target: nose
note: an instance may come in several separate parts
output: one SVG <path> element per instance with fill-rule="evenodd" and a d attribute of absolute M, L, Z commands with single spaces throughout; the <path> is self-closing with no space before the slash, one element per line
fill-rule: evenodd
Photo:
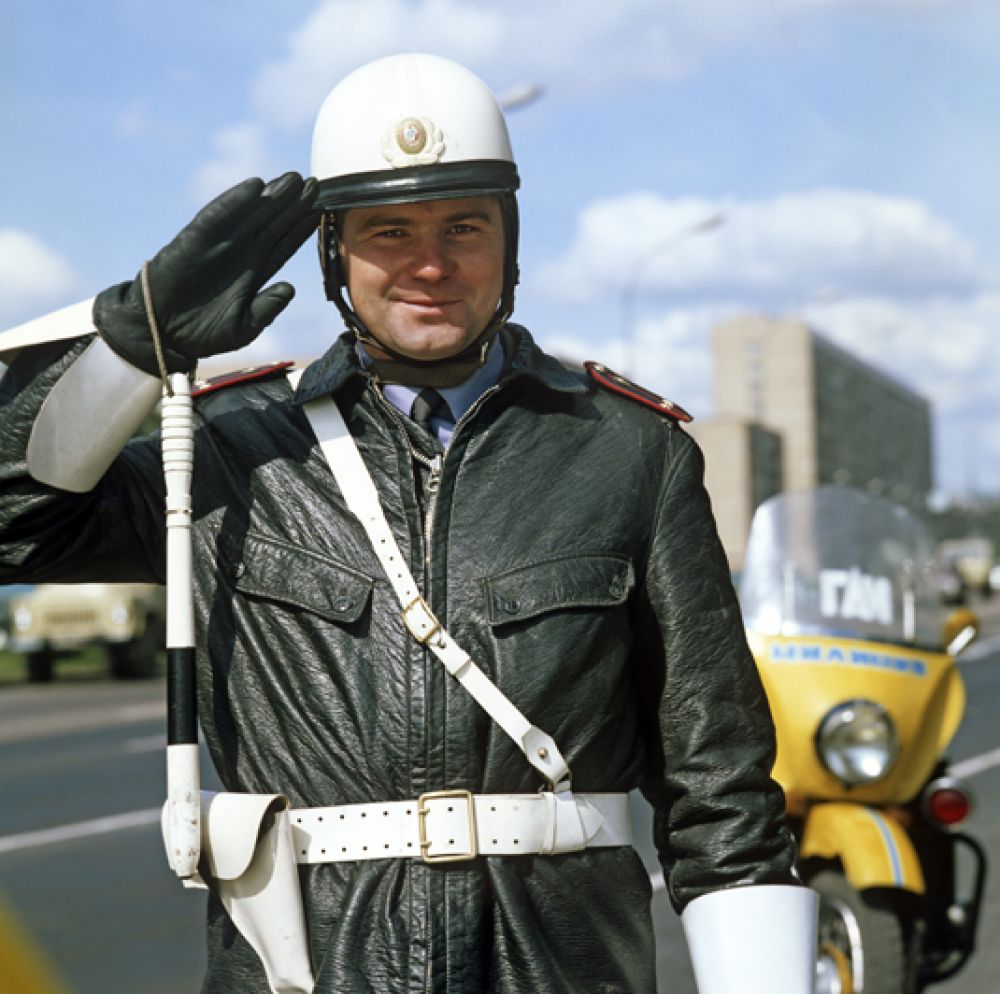
<path fill-rule="evenodd" d="M 431 281 L 443 279 L 450 273 L 452 262 L 443 238 L 435 235 L 429 235 L 419 239 L 415 245 L 410 269 L 412 274 L 415 278 Z"/>

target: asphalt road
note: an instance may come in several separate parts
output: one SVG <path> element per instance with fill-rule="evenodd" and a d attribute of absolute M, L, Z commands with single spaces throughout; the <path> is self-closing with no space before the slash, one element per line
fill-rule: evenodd
<path fill-rule="evenodd" d="M 157 818 L 163 795 L 163 681 L 129 685 L 92 678 L 85 681 L 61 681 L 48 686 L 5 686 L 0 691 L 0 896 L 44 951 L 74 994 L 195 994 L 205 961 L 202 938 L 203 895 L 181 889 L 165 866 Z M 979 806 L 968 828 L 993 854 L 1000 851 L 1000 606 L 991 603 L 984 612 L 984 635 L 962 660 L 969 700 L 966 718 L 950 752 L 976 790 Z M 982 947 L 962 975 L 935 989 L 943 994 L 993 994 L 1000 989 L 1000 945 L 989 940 L 1000 932 L 1000 886 L 989 892 L 981 928 Z M 660 994 L 696 994 L 680 930 L 661 887 L 654 896 Z M 636 805 L 636 821 L 640 850 L 652 873 L 657 872 L 648 841 L 649 819 L 643 804 Z"/>

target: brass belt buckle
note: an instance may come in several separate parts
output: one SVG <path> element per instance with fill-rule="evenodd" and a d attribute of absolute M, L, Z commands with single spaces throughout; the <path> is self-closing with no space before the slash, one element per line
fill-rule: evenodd
<path fill-rule="evenodd" d="M 478 854 L 474 801 L 471 791 L 460 789 L 429 792 L 420 795 L 417 801 L 418 835 L 421 858 L 427 864 L 474 860 Z M 463 800 L 467 807 L 469 842 L 469 849 L 463 852 L 432 855 L 428 851 L 432 843 L 427 836 L 426 819 L 430 811 L 426 805 L 426 801 L 447 799 Z"/>
<path fill-rule="evenodd" d="M 402 615 L 406 628 L 420 644 L 426 644 L 441 628 L 440 623 L 422 597 L 417 596 L 403 608 Z M 423 796 L 439 796 L 436 794 L 429 794 Z"/>

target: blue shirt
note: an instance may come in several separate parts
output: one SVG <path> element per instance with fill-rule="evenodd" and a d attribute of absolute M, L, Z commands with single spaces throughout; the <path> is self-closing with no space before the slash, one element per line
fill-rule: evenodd
<path fill-rule="evenodd" d="M 452 415 L 452 419 L 443 418 L 436 415 L 431 418 L 430 425 L 441 445 L 446 448 L 450 443 L 456 423 L 481 395 L 499 381 L 503 368 L 504 359 L 502 347 L 498 337 L 490 346 L 485 363 L 466 380 L 455 386 L 436 388 L 447 403 Z M 407 417 L 411 416 L 412 405 L 422 387 L 399 384 L 385 384 L 381 387 L 386 398 Z M 362 363 L 367 365 L 371 360 L 363 351 L 363 346 L 359 346 Z"/>

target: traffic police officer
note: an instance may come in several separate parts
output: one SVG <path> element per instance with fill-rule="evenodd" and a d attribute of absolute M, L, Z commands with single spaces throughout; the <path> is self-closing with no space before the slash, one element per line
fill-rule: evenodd
<path fill-rule="evenodd" d="M 655 838 L 673 906 L 681 912 L 702 994 L 804 994 L 811 986 L 814 915 L 809 892 L 797 885 L 781 793 L 770 777 L 774 734 L 701 480 L 701 453 L 681 428 L 683 412 L 596 365 L 576 374 L 542 352 L 525 329 L 510 322 L 517 276 L 517 172 L 501 110 L 483 83 L 461 66 L 430 55 L 398 55 L 364 66 L 335 86 L 317 117 L 311 179 L 248 180 L 219 196 L 147 264 L 144 275 L 104 291 L 89 303 L 8 334 L 0 451 L 0 580 L 164 580 L 158 440 L 126 440 L 159 398 L 161 377 L 251 342 L 292 300 L 288 283 L 267 284 L 317 226 L 324 282 L 348 329 L 292 386 L 277 366 L 205 386 L 197 402 L 193 519 L 200 707 L 205 738 L 227 793 L 288 797 L 298 838 L 312 840 L 298 855 L 305 959 L 282 973 L 261 937 L 234 929 L 222 881 L 210 879 L 208 991 L 652 992 L 656 988 L 648 877 L 629 841 L 625 796 L 638 787 L 655 807 Z M 330 472 L 305 411 L 332 400 L 360 451 L 426 616 L 437 618 L 485 681 L 473 699 L 458 668 L 442 668 L 395 599 L 391 578 Z M 526 739 L 515 743 L 496 714 L 525 716 Z"/>

